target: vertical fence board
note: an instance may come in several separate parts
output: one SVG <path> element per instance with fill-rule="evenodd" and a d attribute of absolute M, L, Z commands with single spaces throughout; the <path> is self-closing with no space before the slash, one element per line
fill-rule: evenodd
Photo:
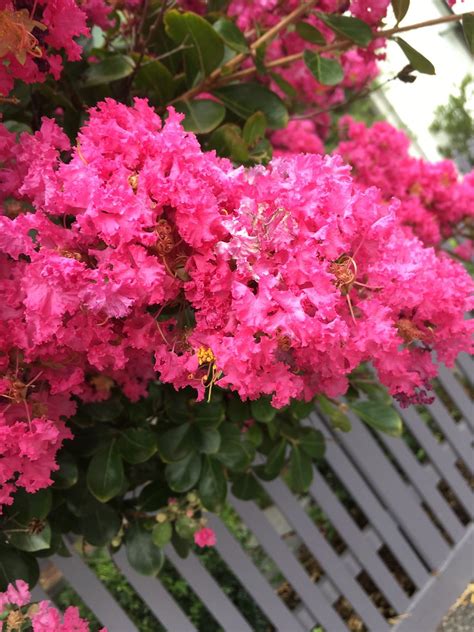
<path fill-rule="evenodd" d="M 450 396 L 468 424 L 474 429 L 473 403 L 469 399 L 461 385 L 457 380 L 452 372 L 448 370 L 445 366 L 441 365 L 440 368 L 438 377 L 443 387 Z"/>

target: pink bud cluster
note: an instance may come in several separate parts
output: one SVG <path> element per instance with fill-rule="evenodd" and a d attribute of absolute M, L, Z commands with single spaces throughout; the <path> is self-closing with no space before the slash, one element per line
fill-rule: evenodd
<path fill-rule="evenodd" d="M 3 128 L 0 139 L 5 158 L 0 174 L 4 214 L 0 216 L 0 356 L 2 383 L 0 429 L 5 437 L 25 430 L 23 443 L 10 439 L 0 442 L 0 488 L 5 503 L 16 484 L 32 489 L 50 484 L 46 471 L 66 432 L 62 420 L 74 413 L 71 397 L 86 401 L 105 400 L 116 386 L 134 401 L 146 394 L 149 381 L 156 377 L 177 387 L 194 386 L 200 399 L 210 395 L 214 385 L 237 391 L 243 399 L 271 395 L 274 406 L 282 407 L 293 398 L 308 400 L 320 392 L 334 398 L 346 392 L 349 373 L 362 362 L 372 361 L 382 382 L 400 399 L 418 398 L 437 371 L 432 350 L 440 362 L 452 363 L 459 351 L 470 349 L 472 325 L 462 317 L 471 305 L 472 282 L 462 267 L 405 232 L 396 220 L 400 202 L 382 200 L 379 190 L 356 185 L 340 156 L 299 155 L 277 158 L 267 167 L 235 168 L 228 161 L 202 151 L 196 137 L 183 131 L 179 116 L 170 108 L 165 125 L 144 100 L 137 99 L 133 108 L 108 100 L 93 110 L 73 149 L 55 122 L 46 119 L 36 135 L 23 134 L 18 142 Z M 45 467 L 28 471 L 30 488 L 24 481 L 25 459 Z"/>

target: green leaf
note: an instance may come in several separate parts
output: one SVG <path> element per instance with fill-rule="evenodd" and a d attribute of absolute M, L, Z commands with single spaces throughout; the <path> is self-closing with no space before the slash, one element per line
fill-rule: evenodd
<path fill-rule="evenodd" d="M 49 524 L 45 523 L 44 528 L 38 533 L 33 534 L 26 531 L 19 531 L 9 534 L 9 540 L 11 545 L 20 550 L 27 552 L 34 552 L 50 548 L 51 536 L 51 529 Z"/>
<path fill-rule="evenodd" d="M 200 429 L 201 428 L 217 428 L 224 419 L 225 417 L 225 409 L 223 401 L 213 396 L 212 402 L 199 402 L 195 404 L 193 408 L 194 418 Z"/>
<path fill-rule="evenodd" d="M 137 464 L 145 462 L 155 454 L 157 450 L 157 437 L 155 432 L 148 428 L 129 428 L 121 434 L 118 443 L 118 447 L 124 460 L 132 464 Z"/>
<path fill-rule="evenodd" d="M 175 526 L 176 532 L 182 539 L 189 540 L 193 538 L 194 533 L 197 529 L 197 525 L 195 521 L 185 516 L 183 516 L 177 519 Z"/>
<path fill-rule="evenodd" d="M 270 129 L 278 129 L 286 127 L 288 120 L 288 113 L 282 100 L 274 93 L 259 83 L 248 82 L 250 83 L 233 84 L 216 89 L 213 92 L 224 104 L 230 110 L 242 119 L 247 120 L 254 112 L 261 111 L 266 116 L 267 122 Z"/>
<path fill-rule="evenodd" d="M 60 469 L 50 475 L 54 482 L 54 489 L 68 489 L 77 483 L 79 475 L 77 464 L 74 456 L 65 450 L 61 450 L 56 459 Z"/>
<path fill-rule="evenodd" d="M 289 409 L 290 414 L 294 419 L 299 420 L 303 419 L 309 416 L 314 410 L 314 401 L 312 400 L 308 402 L 297 400 L 291 402 Z"/>
<path fill-rule="evenodd" d="M 109 444 L 99 450 L 93 457 L 89 464 L 87 472 L 87 486 L 91 493 L 101 502 L 105 503 L 120 493 L 124 480 L 124 471 L 122 459 L 118 449 L 117 442 L 114 438 Z"/>
<path fill-rule="evenodd" d="M 224 55 L 224 41 L 206 20 L 194 13 L 190 12 L 181 13 L 176 10 L 166 12 L 165 19 L 165 29 L 170 38 L 178 45 L 182 44 L 187 47 L 183 52 L 186 74 L 190 83 L 199 75 L 201 79 L 207 76 L 220 65 Z"/>
<path fill-rule="evenodd" d="M 197 428 L 197 438 L 200 452 L 207 454 L 214 454 L 218 452 L 221 444 L 221 435 L 218 429 L 212 428 Z"/>
<path fill-rule="evenodd" d="M 133 72 L 135 65 L 133 59 L 125 55 L 119 54 L 106 58 L 96 63 L 90 65 L 85 76 L 85 84 L 90 87 L 108 83 L 125 78 Z"/>
<path fill-rule="evenodd" d="M 248 420 L 251 416 L 250 407 L 248 402 L 244 402 L 237 396 L 233 395 L 231 399 L 227 402 L 227 410 L 226 410 L 228 419 L 233 422 L 242 422 Z"/>
<path fill-rule="evenodd" d="M 175 109 L 185 115 L 183 126 L 185 130 L 195 133 L 209 133 L 220 125 L 225 116 L 225 107 L 221 104 L 209 99 L 200 99 L 189 102 L 180 101 L 175 104 Z"/>
<path fill-rule="evenodd" d="M 225 18 L 221 18 L 213 24 L 214 30 L 218 33 L 227 45 L 230 48 L 240 53 L 246 53 L 249 49 L 244 35 L 234 22 Z"/>
<path fill-rule="evenodd" d="M 384 432 L 390 436 L 399 437 L 403 431 L 403 426 L 402 421 L 399 415 L 393 407 L 380 401 L 363 401 L 350 404 L 350 408 L 365 422 L 377 430 Z"/>
<path fill-rule="evenodd" d="M 262 138 L 264 137 L 265 132 L 267 125 L 266 117 L 263 113 L 258 111 L 248 118 L 244 126 L 243 131 L 243 138 L 245 142 L 249 145 L 253 145 Z"/>
<path fill-rule="evenodd" d="M 151 532 L 145 529 L 141 523 L 134 523 L 129 528 L 126 534 L 125 541 L 127 558 L 130 564 L 135 570 L 144 575 L 152 576 L 158 574 L 162 567 L 164 562 L 164 556 L 161 550 L 153 542 Z"/>
<path fill-rule="evenodd" d="M 310 24 L 304 21 L 296 24 L 296 31 L 299 36 L 303 39 L 313 44 L 320 45 L 326 45 L 326 40 L 322 33 L 316 28 Z"/>
<path fill-rule="evenodd" d="M 12 583 L 19 579 L 23 580 L 29 584 L 30 590 L 36 583 L 39 576 L 39 568 L 38 563 L 35 558 L 19 551 L 14 550 L 0 545 L 0 592 L 6 591 L 8 584 Z"/>
<path fill-rule="evenodd" d="M 138 500 L 138 506 L 141 511 L 148 512 L 155 511 L 167 505 L 167 501 L 170 495 L 168 487 L 164 482 L 158 481 L 153 481 L 144 487 L 140 493 Z"/>
<path fill-rule="evenodd" d="M 357 18 L 343 15 L 318 13 L 318 15 L 325 23 L 330 28 L 335 32 L 341 35 L 359 45 L 365 47 L 372 41 L 373 37 L 371 27 L 365 22 Z"/>
<path fill-rule="evenodd" d="M 209 149 L 215 149 L 218 155 L 231 158 L 235 163 L 243 163 L 249 161 L 249 154 L 247 146 L 240 133 L 241 131 L 237 125 L 231 124 L 225 124 L 214 131 L 209 141 Z"/>
<path fill-rule="evenodd" d="M 253 425 L 249 427 L 245 433 L 245 439 L 252 443 L 256 447 L 260 446 L 262 442 L 263 438 L 263 431 L 261 426 L 257 424 L 253 424 Z"/>
<path fill-rule="evenodd" d="M 307 491 L 311 483 L 313 476 L 312 464 L 311 457 L 298 447 L 294 446 L 292 449 L 289 462 L 288 481 L 291 488 L 294 492 L 299 493 Z"/>
<path fill-rule="evenodd" d="M 8 509 L 8 513 L 14 515 L 16 522 L 22 525 L 27 525 L 33 519 L 44 520 L 51 510 L 52 504 L 52 494 L 50 489 L 42 489 L 33 494 L 28 493 L 23 489 L 19 489 L 15 494 L 14 499 L 14 503 L 12 507 Z"/>
<path fill-rule="evenodd" d="M 117 397 L 113 397 L 103 402 L 87 403 L 81 407 L 81 415 L 86 417 L 89 423 L 92 421 L 106 422 L 113 421 L 120 416 L 123 410 L 123 404 Z"/>
<path fill-rule="evenodd" d="M 109 505 L 98 502 L 90 502 L 85 508 L 81 518 L 81 530 L 84 537 L 89 544 L 96 546 L 104 546 L 109 544 L 119 531 L 121 524 L 121 518 L 117 512 Z"/>
<path fill-rule="evenodd" d="M 334 428 L 338 429 L 344 432 L 348 432 L 352 429 L 351 423 L 348 417 L 341 409 L 333 404 L 324 396 L 320 395 L 318 398 L 318 403 L 321 410 L 329 420 Z"/>
<path fill-rule="evenodd" d="M 253 473 L 249 472 L 244 474 L 239 475 L 232 485 L 232 492 L 234 496 L 242 500 L 248 500 L 257 499 L 260 495 L 261 489 Z"/>
<path fill-rule="evenodd" d="M 212 457 L 205 457 L 199 484 L 199 495 L 204 506 L 208 510 L 216 512 L 220 510 L 225 500 L 227 491 L 227 482 L 224 473 L 223 466 L 216 460 Z"/>
<path fill-rule="evenodd" d="M 253 460 L 255 455 L 255 446 L 250 442 L 242 439 L 239 429 L 229 423 L 225 423 L 220 426 L 219 430 L 221 435 L 221 444 L 219 452 L 214 456 L 226 467 L 233 470 L 241 470 L 247 468 Z"/>
<path fill-rule="evenodd" d="M 474 54 L 474 13 L 468 13 L 463 16 L 462 23 L 463 30 L 466 41 L 469 49 L 472 54 Z"/>
<path fill-rule="evenodd" d="M 269 397 L 262 397 L 257 400 L 251 401 L 251 409 L 252 417 L 257 421 L 264 423 L 268 423 L 272 421 L 276 416 L 277 410 L 271 405 Z"/>
<path fill-rule="evenodd" d="M 191 452 L 195 447 L 193 436 L 192 427 L 188 422 L 175 427 L 163 433 L 160 437 L 158 448 L 161 458 L 166 462 L 171 462 L 181 460 Z"/>
<path fill-rule="evenodd" d="M 423 74 L 434 75 L 436 74 L 435 68 L 431 62 L 404 40 L 399 37 L 393 37 L 394 41 L 398 44 L 414 69 Z"/>
<path fill-rule="evenodd" d="M 171 523 L 167 521 L 168 522 L 159 523 L 154 526 L 152 532 L 152 541 L 155 546 L 162 548 L 168 544 L 171 540 L 173 533 L 173 529 Z"/>
<path fill-rule="evenodd" d="M 300 447 L 303 451 L 314 459 L 318 460 L 323 458 L 325 453 L 325 441 L 324 436 L 319 430 L 307 427 L 301 430 Z"/>
<path fill-rule="evenodd" d="M 269 74 L 278 86 L 288 97 L 292 98 L 297 96 L 298 94 L 297 90 L 285 79 L 279 74 L 275 72 L 270 72 Z"/>
<path fill-rule="evenodd" d="M 321 84 L 331 86 L 339 84 L 344 79 L 344 72 L 342 67 L 338 61 L 321 56 L 309 50 L 304 50 L 304 62 L 310 71 Z"/>
<path fill-rule="evenodd" d="M 166 465 L 165 472 L 166 479 L 170 488 L 176 492 L 184 492 L 196 486 L 201 473 L 201 457 L 199 454 L 192 452 L 183 459 Z"/>
<path fill-rule="evenodd" d="M 409 8 L 410 4 L 410 0 L 391 0 L 391 4 L 397 21 L 397 25 L 402 21 L 406 14 Z"/>
<path fill-rule="evenodd" d="M 192 543 L 188 540 L 182 538 L 175 532 L 173 532 L 172 539 L 172 544 L 177 554 L 183 559 L 187 557 L 190 551 Z"/>
<path fill-rule="evenodd" d="M 278 443 L 274 446 L 268 455 L 266 462 L 264 466 L 264 473 L 267 478 L 272 479 L 277 477 L 281 472 L 285 463 L 286 449 L 287 444 L 285 439 L 280 439 Z"/>
<path fill-rule="evenodd" d="M 166 104 L 174 97 L 175 87 L 173 76 L 165 65 L 158 60 L 145 57 L 135 77 L 134 85 L 138 93 L 148 98 L 151 104 L 157 106 Z"/>

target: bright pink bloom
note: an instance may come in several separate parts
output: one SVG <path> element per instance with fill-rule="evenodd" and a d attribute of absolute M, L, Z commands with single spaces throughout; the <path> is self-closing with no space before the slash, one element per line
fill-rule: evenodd
<path fill-rule="evenodd" d="M 194 534 L 194 541 L 198 546 L 202 548 L 208 546 L 210 547 L 215 546 L 217 541 L 216 536 L 213 530 L 207 527 L 203 527 Z"/>

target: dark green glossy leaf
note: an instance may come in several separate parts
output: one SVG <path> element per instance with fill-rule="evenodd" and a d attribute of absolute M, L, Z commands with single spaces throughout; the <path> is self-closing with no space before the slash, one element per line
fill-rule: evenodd
<path fill-rule="evenodd" d="M 27 552 L 34 552 L 49 548 L 51 540 L 51 529 L 49 524 L 45 523 L 44 528 L 38 533 L 30 533 L 25 530 L 19 531 L 21 530 L 9 534 L 9 540 L 12 546 L 20 550 Z"/>
<path fill-rule="evenodd" d="M 268 423 L 274 419 L 276 415 L 277 411 L 271 404 L 269 397 L 262 397 L 257 400 L 251 401 L 251 409 L 252 417 L 257 421 L 264 423 Z"/>
<path fill-rule="evenodd" d="M 264 473 L 267 478 L 270 479 L 276 478 L 281 472 L 283 468 L 285 462 L 286 450 L 286 441 L 282 438 L 273 448 L 268 455 L 266 462 L 264 466 Z"/>
<path fill-rule="evenodd" d="M 87 403 L 81 407 L 81 415 L 87 417 L 89 421 L 93 421 L 106 422 L 113 421 L 119 417 L 123 411 L 123 404 L 118 398 L 113 397 L 103 402 Z"/>
<path fill-rule="evenodd" d="M 242 135 L 244 140 L 247 144 L 252 146 L 257 142 L 264 137 L 265 132 L 267 125 L 266 117 L 263 113 L 258 111 L 248 118 L 244 126 Z"/>
<path fill-rule="evenodd" d="M 106 58 L 96 63 L 90 65 L 87 71 L 85 79 L 85 84 L 90 87 L 108 83 L 125 78 L 133 72 L 135 65 L 132 58 L 121 54 L 117 54 Z"/>
<path fill-rule="evenodd" d="M 323 435 L 320 431 L 308 427 L 301 430 L 300 447 L 303 451 L 314 459 L 318 460 L 323 458 L 325 453 L 325 440 Z"/>
<path fill-rule="evenodd" d="M 171 523 L 167 521 L 168 522 L 159 523 L 154 526 L 152 532 L 152 541 L 155 546 L 162 548 L 168 544 L 171 540 L 173 533 L 173 529 Z"/>
<path fill-rule="evenodd" d="M 52 506 L 52 494 L 50 489 L 42 489 L 33 494 L 29 494 L 24 489 L 20 489 L 15 493 L 13 506 L 7 510 L 9 514 L 15 515 L 15 522 L 25 526 L 33 519 L 44 520 L 48 515 Z"/>
<path fill-rule="evenodd" d="M 296 31 L 301 38 L 313 44 L 320 45 L 326 45 L 326 40 L 322 33 L 316 28 L 310 24 L 304 21 L 296 24 Z"/>
<path fill-rule="evenodd" d="M 214 23 L 213 27 L 227 45 L 230 48 L 240 53 L 246 53 L 249 49 L 244 35 L 234 22 L 225 18 L 221 18 Z"/>
<path fill-rule="evenodd" d="M 141 511 L 148 512 L 155 511 L 167 505 L 167 501 L 170 495 L 168 487 L 165 483 L 158 481 L 154 481 L 145 486 L 140 493 L 138 500 L 138 506 Z"/>
<path fill-rule="evenodd" d="M 221 435 L 221 445 L 219 451 L 215 456 L 225 467 L 234 470 L 241 470 L 247 468 L 253 460 L 255 455 L 255 446 L 250 442 L 243 439 L 240 430 L 230 423 L 225 423 L 220 426 L 219 430 Z"/>
<path fill-rule="evenodd" d="M 309 416 L 314 409 L 314 401 L 307 402 L 296 400 L 298 401 L 294 401 L 290 404 L 289 411 L 293 418 L 298 420 L 303 419 Z"/>
<path fill-rule="evenodd" d="M 318 13 L 318 16 L 334 31 L 352 41 L 360 46 L 367 46 L 373 39 L 372 31 L 369 25 L 364 21 L 354 17 L 335 14 L 328 14 Z"/>
<path fill-rule="evenodd" d="M 29 584 L 29 588 L 33 588 L 37 581 L 39 576 L 39 568 L 38 563 L 34 557 L 18 551 L 0 545 L 0 592 L 4 592 L 10 583 L 14 583 L 16 580 L 21 579 Z"/>
<path fill-rule="evenodd" d="M 118 447 L 124 460 L 132 464 L 137 464 L 145 462 L 153 456 L 157 450 L 157 436 L 155 432 L 148 428 L 129 428 L 121 434 L 118 443 Z"/>
<path fill-rule="evenodd" d="M 75 457 L 65 450 L 61 450 L 57 457 L 57 462 L 59 466 L 59 470 L 55 471 L 51 476 L 54 482 L 54 489 L 68 489 L 77 483 L 79 475 L 78 468 Z"/>
<path fill-rule="evenodd" d="M 365 422 L 377 430 L 384 432 L 390 436 L 399 437 L 403 431 L 403 423 L 398 413 L 392 406 L 379 401 L 363 401 L 350 404 L 350 408 Z"/>
<path fill-rule="evenodd" d="M 409 8 L 410 4 L 410 0 L 391 0 L 392 7 L 398 24 L 402 21 L 406 14 Z"/>
<path fill-rule="evenodd" d="M 344 72 L 342 67 L 339 62 L 333 59 L 327 58 L 317 54 L 307 49 L 304 53 L 304 62 L 310 71 L 321 84 L 330 86 L 339 84 L 344 79 Z"/>
<path fill-rule="evenodd" d="M 190 551 L 192 544 L 189 540 L 182 539 L 176 532 L 173 532 L 172 538 L 171 542 L 177 554 L 183 559 L 187 557 Z"/>
<path fill-rule="evenodd" d="M 251 415 L 250 406 L 248 402 L 244 402 L 237 397 L 233 395 L 231 399 L 227 402 L 227 416 L 230 421 L 237 422 L 243 422 L 250 419 Z"/>
<path fill-rule="evenodd" d="M 191 84 L 198 74 L 201 79 L 207 76 L 220 65 L 224 55 L 224 41 L 206 20 L 194 13 L 190 12 L 179 13 L 176 9 L 166 12 L 165 19 L 165 26 L 168 36 L 178 45 L 182 44 L 187 47 L 183 52 L 186 76 Z"/>
<path fill-rule="evenodd" d="M 104 546 L 109 544 L 119 531 L 121 524 L 121 519 L 119 515 L 110 505 L 98 502 L 94 502 L 88 504 L 84 510 L 81 520 L 81 530 L 87 542 L 95 546 Z"/>
<path fill-rule="evenodd" d="M 101 502 L 107 502 L 122 491 L 124 480 L 124 471 L 122 459 L 118 450 L 117 441 L 114 439 L 104 447 L 99 450 L 93 457 L 89 464 L 87 472 L 87 486 L 91 493 Z"/>
<path fill-rule="evenodd" d="M 186 117 L 183 122 L 183 126 L 185 130 L 195 133 L 209 133 L 220 125 L 225 116 L 225 107 L 221 104 L 209 99 L 200 99 L 189 102 L 180 101 L 175 104 L 176 110 L 184 114 Z"/>
<path fill-rule="evenodd" d="M 194 439 L 191 425 L 187 423 L 175 427 L 163 433 L 160 437 L 158 448 L 161 458 L 166 462 L 171 462 L 181 460 L 191 452 L 195 447 Z"/>
<path fill-rule="evenodd" d="M 250 83 L 232 84 L 212 91 L 224 104 L 230 110 L 246 121 L 254 112 L 261 111 L 266 116 L 267 122 L 270 129 L 278 129 L 286 127 L 288 120 L 288 113 L 283 102 L 276 94 L 260 84 L 249 82 Z"/>
<path fill-rule="evenodd" d="M 223 466 L 214 457 L 204 457 L 204 462 L 199 484 L 199 494 L 204 507 L 211 511 L 217 512 L 221 509 L 226 497 L 227 489 L 227 482 L 224 473 Z"/>
<path fill-rule="evenodd" d="M 241 131 L 237 125 L 231 124 L 225 124 L 214 131 L 209 141 L 209 149 L 215 149 L 218 154 L 223 157 L 228 157 L 237 163 L 243 163 L 249 161 L 249 155 L 248 148 L 240 133 Z"/>
<path fill-rule="evenodd" d="M 462 21 L 462 25 L 465 38 L 469 49 L 472 54 L 474 54 L 474 13 L 464 14 Z"/>
<path fill-rule="evenodd" d="M 194 452 L 190 452 L 184 459 L 167 464 L 165 470 L 166 479 L 170 488 L 177 492 L 185 492 L 196 486 L 201 473 L 201 456 Z"/>
<path fill-rule="evenodd" d="M 396 41 L 415 70 L 423 74 L 434 75 L 436 74 L 435 68 L 431 62 L 418 51 L 400 37 L 393 37 L 394 41 Z"/>
<path fill-rule="evenodd" d="M 289 476 L 288 481 L 291 488 L 294 492 L 299 493 L 307 491 L 311 483 L 313 476 L 312 464 L 311 457 L 298 447 L 292 447 L 289 463 L 288 476 Z"/>
<path fill-rule="evenodd" d="M 207 454 L 214 454 L 218 452 L 221 445 L 221 435 L 218 429 L 212 428 L 197 428 L 197 440 L 200 452 Z"/>
<path fill-rule="evenodd" d="M 260 495 L 261 489 L 253 473 L 249 472 L 238 476 L 238 477 L 234 482 L 232 486 L 232 492 L 234 496 L 242 500 L 248 500 L 257 499 Z"/>
<path fill-rule="evenodd" d="M 213 396 L 212 402 L 199 402 L 195 404 L 193 408 L 194 420 L 199 426 L 199 428 L 217 428 L 224 419 L 225 417 L 225 409 L 223 400 Z"/>
<path fill-rule="evenodd" d="M 158 574 L 162 567 L 164 562 L 164 556 L 161 550 L 153 543 L 151 531 L 146 530 L 140 523 L 134 523 L 129 528 L 126 534 L 125 541 L 127 558 L 130 564 L 135 570 L 144 575 L 152 576 Z"/>
<path fill-rule="evenodd" d="M 162 62 L 145 57 L 140 68 L 136 74 L 134 84 L 138 92 L 142 95 L 148 98 L 153 105 L 163 105 L 169 102 L 174 95 L 175 87 L 173 76 Z"/>

